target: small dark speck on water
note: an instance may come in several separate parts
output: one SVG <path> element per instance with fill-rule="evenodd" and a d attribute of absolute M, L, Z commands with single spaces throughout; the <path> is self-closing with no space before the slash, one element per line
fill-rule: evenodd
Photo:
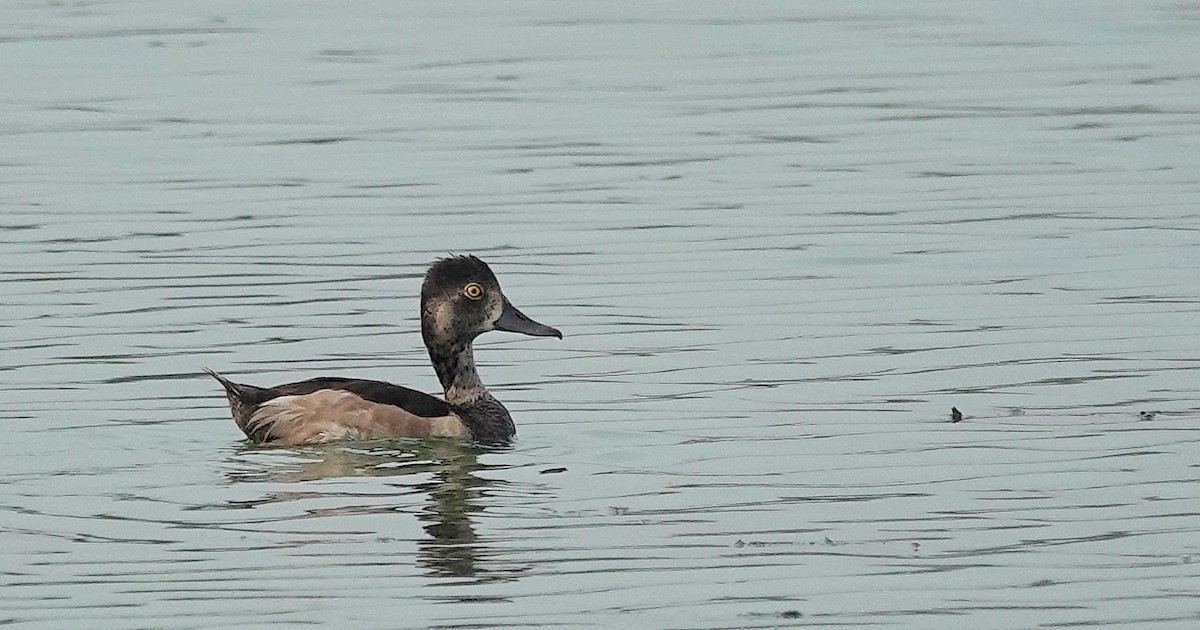
<path fill-rule="evenodd" d="M 1146 421 L 1154 419 L 1159 412 L 1155 411 L 1141 411 L 1138 415 L 1140 420 Z"/>
<path fill-rule="evenodd" d="M 959 422 L 963 420 L 963 414 L 955 407 L 951 407 L 951 422 L 955 423 Z"/>
<path fill-rule="evenodd" d="M 758 617 L 763 618 L 768 617 L 772 617 L 780 619 L 799 619 L 803 617 L 803 613 L 798 610 L 792 609 L 775 612 L 753 612 L 744 614 L 747 617 Z"/>
<path fill-rule="evenodd" d="M 556 474 L 566 472 L 568 468 L 562 467 L 557 467 L 553 468 L 549 468 L 539 471 L 539 474 Z"/>

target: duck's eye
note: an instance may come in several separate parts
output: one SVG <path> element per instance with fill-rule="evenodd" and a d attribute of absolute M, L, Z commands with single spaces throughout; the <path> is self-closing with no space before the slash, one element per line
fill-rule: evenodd
<path fill-rule="evenodd" d="M 463 294 L 468 298 L 474 300 L 479 300 L 483 295 L 484 291 L 480 284 L 474 283 L 469 283 L 463 289 Z"/>

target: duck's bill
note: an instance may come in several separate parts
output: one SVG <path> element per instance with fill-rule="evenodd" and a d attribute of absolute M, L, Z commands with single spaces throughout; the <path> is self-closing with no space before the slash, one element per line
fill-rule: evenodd
<path fill-rule="evenodd" d="M 501 315 L 494 325 L 495 329 L 503 331 L 514 332 L 534 336 L 552 336 L 561 339 L 563 334 L 557 329 L 539 323 L 529 318 L 505 299 L 503 303 L 503 309 Z"/>

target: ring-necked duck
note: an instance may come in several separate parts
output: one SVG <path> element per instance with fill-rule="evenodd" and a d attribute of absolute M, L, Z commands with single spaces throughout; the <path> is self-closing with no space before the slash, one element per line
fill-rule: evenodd
<path fill-rule="evenodd" d="M 267 388 L 235 383 L 213 371 L 205 370 L 225 387 L 234 421 L 252 441 L 262 444 L 297 445 L 343 440 L 436 436 L 472 440 L 485 443 L 509 442 L 516 430 L 508 410 L 490 394 L 481 381 L 473 358 L 472 341 L 483 332 L 498 330 L 562 338 L 560 330 L 532 321 L 507 300 L 490 268 L 475 256 L 457 256 L 436 261 L 427 271 L 421 290 L 421 331 L 429 356 L 445 392 L 444 401 L 419 391 L 384 382 L 336 377 L 324 377 Z"/>

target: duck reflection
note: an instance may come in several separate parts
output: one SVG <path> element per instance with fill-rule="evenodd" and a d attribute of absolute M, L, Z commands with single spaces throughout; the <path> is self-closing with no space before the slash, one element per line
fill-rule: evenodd
<path fill-rule="evenodd" d="M 240 449 L 236 457 L 240 469 L 226 474 L 235 483 L 294 483 L 344 477 L 392 477 L 415 476 L 423 480 L 398 484 L 407 492 L 428 495 L 428 502 L 417 515 L 429 537 L 418 540 L 418 563 L 432 575 L 457 578 L 510 579 L 514 570 L 480 571 L 478 561 L 487 551 L 475 532 L 471 517 L 483 510 L 480 500 L 483 495 L 508 482 L 477 476 L 477 472 L 490 468 L 478 461 L 478 454 L 498 449 L 481 447 L 450 440 L 392 441 L 360 445 L 341 444 L 293 449 L 262 448 L 248 445 Z M 261 505 L 328 496 L 327 491 L 275 492 L 257 500 L 237 503 L 230 507 L 251 508 Z M 350 506 L 319 511 L 321 516 L 395 511 L 393 506 Z M 260 457 L 269 457 L 266 466 Z"/>
<path fill-rule="evenodd" d="M 481 468 L 475 453 L 464 450 L 460 444 L 455 443 L 458 452 L 442 452 L 432 481 L 418 485 L 428 492 L 430 502 L 417 518 L 424 522 L 423 528 L 430 536 L 419 543 L 418 561 L 433 574 L 452 577 L 476 577 L 476 560 L 481 550 L 469 515 L 480 511 L 478 500 L 485 487 L 499 484 L 471 474 Z"/>

